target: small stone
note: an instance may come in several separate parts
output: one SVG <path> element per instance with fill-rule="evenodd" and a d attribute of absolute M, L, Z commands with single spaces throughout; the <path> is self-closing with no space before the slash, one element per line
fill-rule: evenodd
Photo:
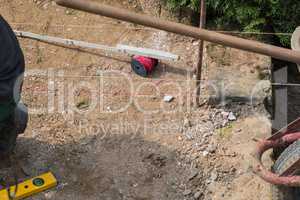
<path fill-rule="evenodd" d="M 102 73 L 102 71 L 101 70 L 97 70 L 96 72 L 96 76 L 100 76 Z"/>
<path fill-rule="evenodd" d="M 229 171 L 232 173 L 234 173 L 238 170 L 236 168 L 232 166 L 231 170 Z"/>
<path fill-rule="evenodd" d="M 54 191 L 50 191 L 46 193 L 45 194 L 45 199 L 53 199 L 54 195 L 55 197 L 56 192 Z"/>
<path fill-rule="evenodd" d="M 228 120 L 231 121 L 233 121 L 237 120 L 236 116 L 232 113 L 234 112 L 230 112 L 228 116 Z"/>
<path fill-rule="evenodd" d="M 193 46 L 195 46 L 199 45 L 199 42 L 198 41 L 194 41 L 193 44 Z"/>
<path fill-rule="evenodd" d="M 202 192 L 199 192 L 199 191 L 194 194 L 194 199 L 197 200 L 198 199 L 202 196 Z"/>
<path fill-rule="evenodd" d="M 184 127 L 187 128 L 191 127 L 191 125 L 190 121 L 186 118 L 184 120 Z"/>
<path fill-rule="evenodd" d="M 111 107 L 109 106 L 107 106 L 107 111 L 112 112 Z"/>
<path fill-rule="evenodd" d="M 133 185 L 134 188 L 138 187 L 138 184 L 136 183 L 134 184 Z"/>
<path fill-rule="evenodd" d="M 192 170 L 191 175 L 190 173 L 189 180 L 190 180 L 194 179 L 199 173 L 197 169 L 193 169 L 195 170 Z"/>
<path fill-rule="evenodd" d="M 221 115 L 224 117 L 222 118 L 228 118 L 228 117 L 230 113 L 228 112 L 223 111 L 222 113 L 221 111 Z"/>
<path fill-rule="evenodd" d="M 187 196 L 191 194 L 192 192 L 192 191 L 188 189 L 189 190 L 185 190 L 183 193 L 184 196 Z"/>
<path fill-rule="evenodd" d="M 215 153 L 217 149 L 217 146 L 215 145 L 209 144 L 206 150 L 210 153 Z"/>
<path fill-rule="evenodd" d="M 206 184 L 211 184 L 211 180 L 209 179 L 207 179 L 206 182 Z"/>
<path fill-rule="evenodd" d="M 187 140 L 189 141 L 194 140 L 194 138 L 192 134 L 188 133 L 186 134 L 185 135 Z"/>
<path fill-rule="evenodd" d="M 214 134 L 212 132 L 208 132 L 204 134 L 203 137 L 204 138 L 206 138 L 212 136 Z"/>
<path fill-rule="evenodd" d="M 175 98 L 173 96 L 167 95 L 165 96 L 164 97 L 164 102 L 170 102 Z"/>
<path fill-rule="evenodd" d="M 44 10 L 48 9 L 48 3 L 47 3 L 43 5 L 43 9 L 46 9 Z"/>
<path fill-rule="evenodd" d="M 216 173 L 212 173 L 210 178 L 212 181 L 216 181 L 218 178 L 218 174 Z"/>
<path fill-rule="evenodd" d="M 197 154 L 193 154 L 191 157 L 192 162 L 193 161 L 199 158 L 199 155 Z"/>
<path fill-rule="evenodd" d="M 178 138 L 178 141 L 182 141 L 183 139 L 180 135 Z"/>
<path fill-rule="evenodd" d="M 206 157 L 210 154 L 209 153 L 208 151 L 203 151 L 203 153 L 202 153 L 204 157 Z"/>

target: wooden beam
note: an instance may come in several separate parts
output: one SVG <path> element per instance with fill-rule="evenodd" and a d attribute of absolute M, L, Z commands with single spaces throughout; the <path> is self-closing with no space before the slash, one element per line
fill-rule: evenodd
<path fill-rule="evenodd" d="M 162 51 L 150 49 L 134 47 L 129 46 L 125 45 L 117 45 L 117 47 L 113 47 L 99 44 L 91 43 L 88 42 L 62 38 L 45 35 L 43 35 L 27 32 L 19 31 L 15 31 L 15 34 L 19 37 L 28 38 L 44 42 L 51 43 L 61 44 L 66 46 L 84 48 L 94 49 L 101 50 L 112 53 L 115 53 L 126 54 L 130 56 L 134 55 L 138 55 L 148 57 L 155 58 L 160 60 L 177 61 L 179 58 L 179 56 L 174 54 Z"/>

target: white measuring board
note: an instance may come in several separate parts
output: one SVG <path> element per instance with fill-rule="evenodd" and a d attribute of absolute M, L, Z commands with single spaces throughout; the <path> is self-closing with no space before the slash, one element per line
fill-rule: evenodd
<path fill-rule="evenodd" d="M 171 53 L 152 49 L 134 47 L 120 44 L 115 47 L 108 46 L 99 44 L 76 40 L 62 38 L 45 35 L 42 35 L 29 32 L 19 31 L 15 31 L 15 33 L 18 37 L 22 37 L 50 43 L 53 43 L 60 44 L 72 47 L 77 47 L 93 49 L 101 50 L 110 52 L 115 53 L 120 53 L 130 55 L 137 55 L 154 58 L 156 59 L 163 60 L 175 61 L 179 60 L 179 56 Z"/>

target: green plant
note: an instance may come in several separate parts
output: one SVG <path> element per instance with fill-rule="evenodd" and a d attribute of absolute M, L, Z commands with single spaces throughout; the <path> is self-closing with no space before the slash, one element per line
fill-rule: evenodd
<path fill-rule="evenodd" d="M 207 5 L 208 21 L 214 26 L 218 28 L 220 27 L 224 28 L 229 27 L 237 29 L 241 31 L 254 32 L 261 32 L 265 31 L 266 27 L 272 28 L 276 32 L 292 33 L 298 25 L 300 27 L 300 1 L 296 0 L 206 0 Z M 165 0 L 171 9 L 190 8 L 198 12 L 199 10 L 199 0 Z M 289 46 L 290 42 L 290 36 L 278 35 L 280 41 L 283 46 Z"/>

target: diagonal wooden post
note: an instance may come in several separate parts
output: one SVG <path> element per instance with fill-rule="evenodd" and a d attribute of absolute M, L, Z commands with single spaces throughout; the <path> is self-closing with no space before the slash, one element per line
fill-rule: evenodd
<path fill-rule="evenodd" d="M 198 59 L 196 71 L 196 100 L 195 105 L 198 106 L 199 106 L 200 102 L 201 86 L 202 71 L 203 61 L 203 54 L 204 44 L 204 40 L 200 40 L 199 49 Z M 201 0 L 200 7 L 200 29 L 201 29 L 205 28 L 206 22 L 206 4 L 205 0 Z"/>

